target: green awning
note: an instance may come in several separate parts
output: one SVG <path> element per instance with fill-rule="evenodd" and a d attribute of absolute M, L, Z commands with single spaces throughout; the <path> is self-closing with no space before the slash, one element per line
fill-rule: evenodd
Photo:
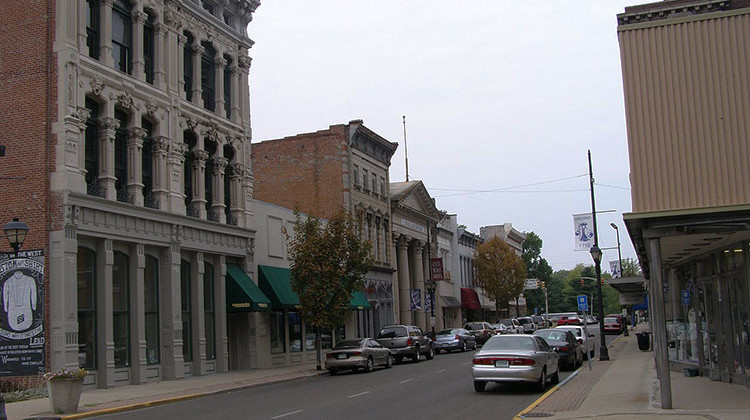
<path fill-rule="evenodd" d="M 271 311 L 271 302 L 246 273 L 243 269 L 236 265 L 232 264 L 227 264 L 226 300 L 227 312 Z"/>
<path fill-rule="evenodd" d="M 259 265 L 259 283 L 260 289 L 271 299 L 273 309 L 300 309 L 300 304 L 299 298 L 294 292 L 291 287 L 291 272 L 289 268 L 284 268 Z"/>
<path fill-rule="evenodd" d="M 350 308 L 354 310 L 359 310 L 370 309 L 371 306 L 365 296 L 361 291 L 355 291 L 352 293 L 352 297 L 350 301 Z"/>

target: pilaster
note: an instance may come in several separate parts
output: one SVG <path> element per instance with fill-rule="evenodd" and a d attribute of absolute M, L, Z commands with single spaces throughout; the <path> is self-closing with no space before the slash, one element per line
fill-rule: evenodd
<path fill-rule="evenodd" d="M 114 173 L 115 159 L 114 147 L 116 131 L 119 126 L 119 121 L 111 117 L 104 117 L 99 120 L 99 138 L 100 142 L 99 153 L 99 186 L 105 194 L 105 197 L 110 200 L 116 200 L 117 192 L 115 188 L 116 177 Z"/>
<path fill-rule="evenodd" d="M 137 206 L 143 206 L 144 202 L 142 176 L 143 170 L 142 163 L 143 143 L 144 139 L 147 135 L 147 131 L 139 126 L 128 129 L 127 150 L 128 159 L 127 162 L 128 166 L 127 177 L 127 189 L 129 194 L 133 199 L 133 203 Z"/>
<path fill-rule="evenodd" d="M 131 256 L 129 261 L 131 276 L 129 283 L 130 291 L 130 308 L 129 312 L 130 332 L 131 366 L 131 384 L 141 384 L 146 382 L 146 369 L 147 365 L 145 329 L 145 304 L 144 300 L 145 286 L 145 253 L 143 244 L 131 244 L 129 252 Z"/>

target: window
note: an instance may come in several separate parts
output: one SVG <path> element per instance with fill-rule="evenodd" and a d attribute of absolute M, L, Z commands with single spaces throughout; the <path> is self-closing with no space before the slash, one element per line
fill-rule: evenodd
<path fill-rule="evenodd" d="M 192 330 L 191 307 L 191 266 L 189 262 L 185 260 L 182 260 L 181 265 L 181 314 L 182 322 L 183 358 L 185 362 L 191 362 L 193 353 L 192 350 Z"/>
<path fill-rule="evenodd" d="M 205 42 L 202 44 L 204 47 L 204 51 L 201 57 L 201 83 L 203 107 L 211 111 L 215 111 L 215 64 L 214 59 L 216 52 L 210 43 Z"/>
<path fill-rule="evenodd" d="M 212 3 L 206 1 L 202 1 L 202 6 L 209 14 L 214 15 L 215 11 L 214 6 Z"/>
<path fill-rule="evenodd" d="M 141 181 L 143 186 L 144 207 L 158 208 L 153 197 L 153 141 L 152 136 L 153 130 L 153 126 L 149 120 L 144 118 L 141 122 L 141 127 L 147 131 L 146 136 L 143 140 L 141 159 L 142 161 L 142 177 Z"/>
<path fill-rule="evenodd" d="M 96 356 L 97 352 L 96 315 L 96 254 L 87 248 L 79 247 L 77 254 L 77 289 L 78 311 L 78 340 L 79 346 L 78 361 L 79 367 L 91 370 L 97 370 L 97 361 Z"/>
<path fill-rule="evenodd" d="M 380 179 L 380 193 L 381 197 L 386 197 L 385 179 L 382 176 Z"/>
<path fill-rule="evenodd" d="M 131 74 L 132 68 L 132 34 L 131 7 L 128 1 L 124 0 L 115 0 L 112 9 L 112 54 L 115 69 Z"/>
<path fill-rule="evenodd" d="M 144 24 L 143 46 L 144 64 L 144 70 L 147 83 L 154 84 L 155 55 L 155 43 L 156 37 L 154 25 L 155 23 L 155 17 L 150 13 L 148 13 L 146 22 Z"/>
<path fill-rule="evenodd" d="M 86 15 L 86 43 L 88 50 L 88 55 L 95 59 L 99 59 L 99 46 L 100 24 L 100 5 L 99 0 L 87 0 L 86 3 L 87 8 Z"/>
<path fill-rule="evenodd" d="M 192 100 L 193 76 L 193 49 L 194 37 L 188 32 L 184 32 L 186 39 L 183 49 L 183 71 L 184 91 L 186 96 L 186 100 L 190 101 Z"/>
<path fill-rule="evenodd" d="M 280 354 L 286 352 L 285 329 L 285 320 L 283 311 L 271 311 L 269 317 L 271 354 Z"/>
<path fill-rule="evenodd" d="M 302 325 L 300 313 L 296 311 L 288 311 L 289 332 L 290 350 L 292 352 L 298 352 L 302 351 Z"/>
<path fill-rule="evenodd" d="M 372 192 L 375 194 L 377 194 L 377 175 L 374 173 L 372 173 Z"/>
<path fill-rule="evenodd" d="M 360 178 L 359 167 L 356 165 L 354 165 L 354 184 L 355 186 L 359 186 L 360 184 Z"/>
<path fill-rule="evenodd" d="M 206 340 L 206 359 L 211 360 L 216 359 L 216 338 L 215 321 L 214 290 L 214 266 L 208 263 L 205 263 L 205 270 L 203 278 L 204 306 L 205 342 Z"/>
<path fill-rule="evenodd" d="M 223 16 L 223 20 L 226 25 L 231 26 L 232 26 L 232 18 L 230 14 L 226 13 L 224 13 Z"/>
<path fill-rule="evenodd" d="M 120 110 L 115 110 L 115 117 L 120 124 L 116 131 L 115 140 L 115 165 L 114 169 L 115 181 L 115 188 L 117 192 L 117 200 L 123 202 L 131 202 L 127 189 L 127 121 L 128 117 L 126 113 Z"/>
<path fill-rule="evenodd" d="M 90 112 L 86 121 L 85 136 L 85 179 L 87 187 L 87 193 L 91 195 L 101 195 L 98 183 L 99 171 L 99 133 L 98 122 L 99 106 L 97 102 L 92 99 L 87 97 L 85 101 L 86 108 Z"/>
<path fill-rule="evenodd" d="M 369 192 L 370 191 L 369 182 L 369 175 L 367 170 L 363 170 L 363 188 L 364 190 Z"/>
<path fill-rule="evenodd" d="M 145 323 L 146 359 L 147 364 L 158 364 L 160 361 L 160 330 L 159 307 L 159 271 L 158 262 L 156 258 L 147 255 L 145 259 L 144 282 L 144 301 Z"/>
<path fill-rule="evenodd" d="M 305 351 L 316 351 L 316 338 L 315 327 L 311 326 L 307 321 L 304 325 L 305 329 Z"/>
<path fill-rule="evenodd" d="M 113 315 L 114 362 L 116 367 L 125 367 L 130 366 L 130 339 L 129 316 L 129 276 L 128 257 L 124 254 L 120 252 L 114 252 L 114 259 L 112 279 L 113 285 L 112 293 Z"/>
<path fill-rule="evenodd" d="M 223 84 L 224 108 L 225 114 L 227 118 L 231 118 L 231 108 L 232 104 L 231 100 L 231 96 L 232 74 L 230 69 L 233 62 L 231 57 L 225 54 L 224 58 L 226 61 L 226 65 L 223 70 Z"/>

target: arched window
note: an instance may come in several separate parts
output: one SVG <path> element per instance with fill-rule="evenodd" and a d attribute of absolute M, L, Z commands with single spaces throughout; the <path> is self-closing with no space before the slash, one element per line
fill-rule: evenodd
<path fill-rule="evenodd" d="M 232 76 L 231 69 L 233 62 L 231 56 L 227 55 L 224 55 L 224 59 L 226 60 L 226 65 L 223 70 L 223 85 L 224 107 L 225 114 L 227 118 L 231 118 L 231 109 L 232 105 L 231 96 Z"/>
<path fill-rule="evenodd" d="M 99 108 L 99 104 L 91 98 L 87 97 L 85 101 L 85 105 L 89 113 L 86 123 L 85 133 L 84 158 L 85 179 L 87 187 L 87 193 L 90 195 L 102 196 L 103 195 L 98 183 L 99 173 L 99 130 L 98 126 Z"/>
<path fill-rule="evenodd" d="M 215 67 L 214 58 L 217 53 L 209 42 L 202 43 L 204 51 L 201 57 L 201 83 L 203 107 L 211 111 L 215 111 Z"/>
<path fill-rule="evenodd" d="M 182 324 L 183 358 L 186 363 L 192 361 L 192 343 L 191 294 L 191 263 L 185 260 L 182 260 L 181 265 L 181 312 Z"/>
<path fill-rule="evenodd" d="M 191 33 L 184 31 L 184 35 L 186 39 L 183 49 L 183 72 L 184 90 L 187 101 L 192 101 L 193 59 L 193 44 L 195 40 Z"/>
<path fill-rule="evenodd" d="M 145 323 L 146 358 L 147 364 L 158 364 L 160 361 L 160 338 L 159 299 L 159 271 L 158 260 L 151 256 L 146 256 L 145 260 L 144 281 L 144 301 Z"/>
<path fill-rule="evenodd" d="M 78 334 L 79 354 L 78 359 L 79 367 L 91 370 L 97 370 L 97 325 L 96 321 L 97 317 L 96 296 L 96 254 L 92 250 L 82 247 L 78 247 L 77 258 L 77 284 L 78 318 Z"/>
<path fill-rule="evenodd" d="M 214 190 L 212 181 L 214 172 L 215 171 L 213 159 L 217 150 L 217 144 L 213 141 L 205 138 L 205 148 L 208 153 L 208 157 L 204 174 L 205 178 L 205 193 L 204 197 L 206 201 L 205 205 L 208 217 L 209 220 L 218 221 L 218 215 L 212 213 L 213 199 L 213 190 Z"/>
<path fill-rule="evenodd" d="M 144 58 L 144 70 L 147 83 L 154 84 L 155 57 L 155 43 L 156 39 L 155 28 L 155 16 L 151 13 L 147 13 L 147 19 L 144 25 L 143 50 Z"/>
<path fill-rule="evenodd" d="M 99 0 L 87 0 L 86 3 L 87 10 L 86 11 L 86 43 L 89 56 L 95 59 L 99 59 L 99 51 L 100 21 L 100 4 Z"/>
<path fill-rule="evenodd" d="M 214 276 L 214 269 L 213 265 L 209 263 L 205 263 L 205 272 L 203 278 L 204 306 L 205 342 L 206 340 L 206 359 L 211 360 L 216 359 L 216 339 L 215 316 L 215 306 L 214 302 L 215 296 L 214 290 L 215 285 Z"/>
<path fill-rule="evenodd" d="M 231 209 L 231 201 L 232 197 L 231 192 L 231 179 L 234 173 L 233 167 L 231 164 L 226 166 L 223 182 L 224 196 L 225 212 L 227 224 L 234 225 L 238 224 L 233 218 L 230 211 Z M 225 145 L 223 149 L 224 156 L 228 161 L 229 163 L 233 162 L 235 155 L 234 149 L 230 145 Z"/>
<path fill-rule="evenodd" d="M 191 152 L 198 142 L 195 135 L 192 131 L 183 131 L 183 142 L 185 143 L 187 152 L 185 158 L 183 168 L 183 179 L 185 199 L 186 213 L 189 216 L 196 216 L 195 211 L 191 206 L 193 194 L 193 176 L 194 156 L 192 152 Z"/>
<path fill-rule="evenodd" d="M 128 256 L 120 252 L 114 252 L 114 260 L 112 277 L 113 331 L 113 338 L 115 347 L 114 352 L 114 359 L 115 367 L 125 367 L 130 366 L 130 350 L 129 299 L 129 269 Z"/>
<path fill-rule="evenodd" d="M 119 122 L 119 126 L 116 131 L 114 148 L 115 156 L 114 168 L 115 184 L 115 188 L 117 192 L 117 200 L 123 202 L 133 202 L 127 190 L 127 139 L 128 115 L 123 111 L 119 109 L 115 111 L 115 119 Z"/>
<path fill-rule="evenodd" d="M 144 206 L 151 208 L 158 208 L 158 203 L 155 202 L 153 195 L 153 175 L 154 171 L 153 164 L 153 125 L 148 119 L 143 118 L 141 122 L 141 127 L 146 130 L 147 134 L 143 140 L 141 160 L 142 158 L 142 176 L 143 190 Z"/>
<path fill-rule="evenodd" d="M 126 0 L 114 0 L 112 10 L 112 54 L 115 68 L 126 73 L 131 74 L 132 70 L 132 19 L 131 21 L 132 9 L 130 3 Z"/>

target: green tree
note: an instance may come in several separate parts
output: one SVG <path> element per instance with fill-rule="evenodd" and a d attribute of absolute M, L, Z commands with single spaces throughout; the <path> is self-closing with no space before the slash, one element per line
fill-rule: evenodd
<path fill-rule="evenodd" d="M 553 274 L 553 270 L 546 260 L 541 255 L 543 241 L 538 235 L 533 232 L 527 232 L 525 240 L 523 244 L 522 259 L 526 267 L 528 278 L 535 278 L 546 284 L 549 290 L 549 284 Z M 534 308 L 540 308 L 543 313 L 545 306 L 544 292 L 541 288 L 534 290 L 528 290 L 524 292 L 526 303 L 527 313 L 533 313 Z"/>
<path fill-rule="evenodd" d="M 626 258 L 621 261 L 623 277 L 627 277 L 642 276 L 642 271 L 641 271 L 639 263 L 635 260 L 631 258 Z"/>
<path fill-rule="evenodd" d="M 360 239 L 357 229 L 358 224 L 345 211 L 340 211 L 325 223 L 315 216 L 304 217 L 295 209 L 294 235 L 287 234 L 291 267 L 291 285 L 293 290 L 299 297 L 302 312 L 308 324 L 316 328 L 316 345 L 318 356 L 318 367 L 320 371 L 320 331 L 333 329 L 344 325 L 350 310 L 349 306 L 352 293 L 362 287 L 362 279 L 373 264 L 370 257 L 371 243 Z"/>
<path fill-rule="evenodd" d="M 481 288 L 484 294 L 495 302 L 498 314 L 503 303 L 504 309 L 508 308 L 509 301 L 516 298 L 523 292 L 526 276 L 526 269 L 523 261 L 508 244 L 497 237 L 493 237 L 488 241 L 478 245 L 474 253 L 475 281 Z"/>

